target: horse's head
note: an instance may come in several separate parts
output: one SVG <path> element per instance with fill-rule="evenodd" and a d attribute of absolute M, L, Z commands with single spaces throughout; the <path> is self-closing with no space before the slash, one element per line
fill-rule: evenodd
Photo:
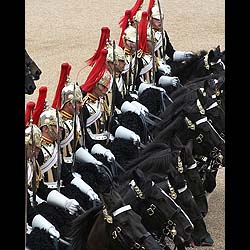
<path fill-rule="evenodd" d="M 32 94 L 33 94 L 36 88 L 36 87 L 33 76 L 32 77 L 31 72 L 29 68 L 25 65 L 25 94 L 31 95 Z"/>
<path fill-rule="evenodd" d="M 190 239 L 193 226 L 190 220 L 184 211 L 176 204 L 174 200 L 149 178 L 145 176 L 143 172 L 138 168 L 133 171 L 133 180 L 129 182 L 130 192 L 130 197 L 126 197 L 131 200 L 131 205 L 135 211 L 139 213 L 142 217 L 143 224 L 152 232 L 160 238 L 163 236 L 166 236 L 173 240 L 177 233 L 179 238 L 180 236 L 183 241 L 189 241 Z"/>
<path fill-rule="evenodd" d="M 207 156 L 216 148 L 221 150 L 223 156 L 225 148 L 225 142 L 218 132 L 213 126 L 210 121 L 209 121 L 204 109 L 201 104 L 198 97 L 194 105 L 187 105 L 183 107 L 183 113 L 185 122 L 191 137 L 187 134 L 185 139 L 194 139 L 194 154 L 202 155 Z M 182 133 L 183 137 L 185 134 Z"/>
<path fill-rule="evenodd" d="M 207 199 L 205 195 L 205 190 L 203 184 L 196 161 L 195 160 L 192 153 L 193 149 L 193 140 L 189 140 L 183 147 L 180 152 L 181 163 L 183 167 L 183 174 L 188 186 L 188 187 L 192 193 L 193 196 L 202 215 L 205 217 L 208 211 L 208 206 Z"/>
<path fill-rule="evenodd" d="M 35 62 L 32 59 L 29 55 L 25 49 L 25 94 L 31 95 L 34 91 L 36 89 L 35 82 L 33 81 L 39 80 L 42 72 Z"/>
<path fill-rule="evenodd" d="M 26 50 L 25 51 L 25 65 L 30 69 L 31 75 L 32 75 L 34 80 L 39 80 L 42 73 L 41 69 L 40 69 L 36 63 L 35 63 Z"/>
<path fill-rule="evenodd" d="M 103 201 L 105 205 L 103 212 L 104 219 L 106 223 L 106 229 L 108 234 L 109 248 L 107 249 L 115 249 L 113 250 L 122 249 L 143 249 L 147 250 L 152 249 L 160 250 L 162 249 L 153 237 L 144 226 L 141 221 L 141 217 L 132 209 L 130 205 L 126 205 L 118 192 L 114 189 L 112 189 L 111 192 L 102 194 Z"/>
<path fill-rule="evenodd" d="M 218 133 L 224 138 L 225 130 L 225 112 L 221 105 L 218 101 L 216 97 L 216 88 L 213 92 L 212 86 L 211 88 L 207 80 L 204 84 L 204 90 L 202 89 L 197 89 L 197 95 L 201 105 L 204 109 L 207 116 L 209 120 L 212 124 Z M 209 89 L 212 93 L 209 94 Z"/>
<path fill-rule="evenodd" d="M 211 73 L 215 73 L 224 72 L 225 70 L 225 54 L 222 53 L 220 49 L 220 48 L 219 44 L 218 46 L 210 50 L 207 56 L 207 59 L 209 70 Z"/>

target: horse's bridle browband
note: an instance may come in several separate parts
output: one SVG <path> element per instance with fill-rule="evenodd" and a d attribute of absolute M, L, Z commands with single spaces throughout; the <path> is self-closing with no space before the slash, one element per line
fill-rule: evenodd
<path fill-rule="evenodd" d="M 140 238 L 139 243 L 136 241 L 128 237 L 124 232 L 120 226 L 116 226 L 114 220 L 114 218 L 111 223 L 108 225 L 113 224 L 114 228 L 115 226 L 114 232 L 113 230 L 111 234 L 113 240 L 118 240 L 120 244 L 120 245 L 124 250 L 131 249 L 138 249 L 145 250 L 145 247 L 142 245 L 145 240 L 152 235 L 148 232 L 147 232 Z M 112 213 L 113 217 L 114 217 L 122 213 L 133 209 L 131 207 L 130 205 L 126 205 L 124 206 L 119 208 Z"/>

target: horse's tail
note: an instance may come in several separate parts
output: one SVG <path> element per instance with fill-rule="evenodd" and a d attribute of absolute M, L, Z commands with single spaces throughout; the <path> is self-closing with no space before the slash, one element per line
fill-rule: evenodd
<path fill-rule="evenodd" d="M 72 222 L 71 228 L 69 234 L 70 239 L 71 237 L 71 246 L 70 250 L 86 250 L 86 245 L 89 233 L 96 219 L 96 214 L 100 211 L 101 207 L 102 206 L 98 206 L 92 208 L 88 210 L 83 214 L 79 216 L 75 219 Z"/>

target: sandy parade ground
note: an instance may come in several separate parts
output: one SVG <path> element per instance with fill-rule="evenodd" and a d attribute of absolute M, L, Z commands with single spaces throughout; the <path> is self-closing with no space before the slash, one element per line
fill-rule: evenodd
<path fill-rule="evenodd" d="M 86 65 L 84 61 L 93 55 L 98 45 L 102 26 L 109 26 L 111 33 L 111 39 L 113 39 L 118 43 L 120 35 L 120 29 L 118 24 L 120 17 L 124 15 L 125 10 L 131 8 L 136 0 L 66 0 L 62 1 L 58 0 L 25 0 L 25 47 L 30 55 L 42 70 L 42 74 L 40 80 L 36 82 L 37 88 L 33 94 L 24 96 L 26 102 L 31 100 L 36 102 L 38 94 L 39 87 L 44 85 L 48 87 L 47 100 L 50 105 L 53 99 L 58 82 L 62 63 L 67 62 L 72 66 L 70 74 L 72 79 L 81 84 L 85 81 L 90 69 L 89 67 L 81 69 Z M 207 1 L 197 0 L 161 0 L 161 6 L 165 16 L 164 23 L 164 28 L 167 29 L 171 42 L 176 50 L 194 51 L 205 50 L 209 50 L 220 44 L 221 50 L 225 50 L 225 1 L 211 0 Z M 216 190 L 211 195 L 209 201 L 209 212 L 205 219 L 207 224 L 208 230 L 215 242 L 213 247 L 197 247 L 192 249 L 215 250 L 225 250 L 225 194 L 225 169 L 220 169 L 218 175 Z M 143 10 L 147 9 L 149 0 L 144 0 Z"/>

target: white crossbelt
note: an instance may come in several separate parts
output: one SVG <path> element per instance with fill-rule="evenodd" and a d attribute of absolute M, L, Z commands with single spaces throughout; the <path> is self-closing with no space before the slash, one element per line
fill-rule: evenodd
<path fill-rule="evenodd" d="M 57 147 L 55 147 L 52 155 L 41 167 L 41 171 L 43 175 L 46 172 L 56 163 L 57 159 Z"/>

